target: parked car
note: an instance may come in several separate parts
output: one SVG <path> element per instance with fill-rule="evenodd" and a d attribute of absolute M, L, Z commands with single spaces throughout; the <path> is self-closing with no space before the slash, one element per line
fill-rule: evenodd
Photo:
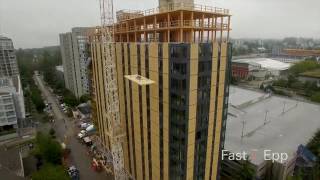
<path fill-rule="evenodd" d="M 79 174 L 79 170 L 74 166 L 70 166 L 67 171 L 69 175 L 72 180 L 79 180 L 80 178 Z"/>
<path fill-rule="evenodd" d="M 80 132 L 79 134 L 78 132 L 78 138 L 81 139 L 85 137 L 86 137 L 86 133 L 84 132 L 85 133 Z"/>
<path fill-rule="evenodd" d="M 88 146 L 91 146 L 93 144 L 91 138 L 89 137 L 84 137 L 83 139 L 84 143 Z"/>
<path fill-rule="evenodd" d="M 85 129 L 91 125 L 92 124 L 87 123 L 84 123 L 80 124 L 80 127 L 81 129 Z"/>

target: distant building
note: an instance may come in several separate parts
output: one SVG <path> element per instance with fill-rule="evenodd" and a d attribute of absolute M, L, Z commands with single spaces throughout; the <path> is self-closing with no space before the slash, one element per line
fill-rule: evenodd
<path fill-rule="evenodd" d="M 90 94 L 90 87 L 89 68 L 88 68 L 91 62 L 91 58 L 89 57 L 88 46 L 88 37 L 87 35 L 91 28 L 83 27 L 75 27 L 77 28 L 72 28 L 72 32 L 68 32 L 66 33 L 60 34 L 60 46 L 62 59 L 63 63 L 65 84 L 66 88 L 70 90 L 75 96 L 79 98 L 85 94 Z"/>
<path fill-rule="evenodd" d="M 226 132 L 225 150 L 227 150 L 231 153 L 237 153 L 244 152 L 248 153 L 250 163 L 255 170 L 255 179 L 285 180 L 293 174 L 296 165 L 296 161 L 299 156 L 299 148 L 301 144 L 306 145 L 320 126 L 319 116 L 320 116 L 319 106 L 314 104 L 298 101 L 291 99 L 254 91 L 231 86 L 230 90 L 227 125 Z M 224 177 L 234 178 L 235 172 L 241 168 L 241 161 L 232 161 L 226 159 L 222 161 L 222 173 Z M 286 153 L 288 156 L 287 160 L 282 161 L 276 160 L 273 162 L 264 156 L 266 150 L 270 150 L 274 153 Z"/>
<path fill-rule="evenodd" d="M 232 77 L 238 80 L 263 80 L 265 79 L 267 74 L 267 70 L 263 68 L 261 68 L 261 65 L 257 63 L 238 62 L 232 62 Z"/>
<path fill-rule="evenodd" d="M 16 76 L 11 78 L 9 77 L 4 77 L 0 78 L 0 133 L 5 136 L 1 137 L 0 135 L 0 140 L 3 140 L 12 137 L 12 133 L 17 135 L 18 123 L 22 121 L 25 117 L 25 111 L 23 95 L 22 88 L 20 82 L 19 76 Z"/>
<path fill-rule="evenodd" d="M 64 81 L 64 70 L 63 66 L 56 66 L 55 68 L 56 76 L 57 76 L 59 81 Z"/>
<path fill-rule="evenodd" d="M 16 58 L 15 54 L 14 49 L 13 43 L 11 39 L 1 36 L 0 37 L 0 77 L 7 76 L 11 76 L 18 75 L 19 73 Z"/>
<path fill-rule="evenodd" d="M 237 59 L 232 61 L 232 75 L 234 78 L 247 80 L 248 79 L 263 80 L 271 76 L 277 78 L 279 78 L 287 75 L 287 72 L 291 64 L 282 62 L 275 60 L 267 58 L 247 58 L 245 59 Z"/>
<path fill-rule="evenodd" d="M 16 57 L 12 40 L 6 37 L 0 36 L 0 141 L 11 138 L 18 135 L 17 130 L 19 125 L 25 118 L 25 112 L 23 92 L 21 85 L 17 63 Z"/>
<path fill-rule="evenodd" d="M 314 58 L 318 60 L 320 57 L 320 50 L 316 50 L 298 49 L 290 49 L 274 48 L 272 51 L 271 57 L 283 62 L 287 62 L 292 63 L 302 61 L 308 58 Z"/>

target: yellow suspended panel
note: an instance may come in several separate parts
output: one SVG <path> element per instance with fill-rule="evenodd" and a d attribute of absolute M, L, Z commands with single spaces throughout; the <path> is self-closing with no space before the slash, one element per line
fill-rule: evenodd
<path fill-rule="evenodd" d="M 134 75 L 125 75 L 125 78 L 141 86 L 148 85 L 156 83 L 155 82 L 147 78 L 140 75 L 136 75 L 138 74 Z"/>

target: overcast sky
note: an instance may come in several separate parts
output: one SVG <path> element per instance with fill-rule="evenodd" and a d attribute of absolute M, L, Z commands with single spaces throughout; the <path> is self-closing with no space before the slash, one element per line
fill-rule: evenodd
<path fill-rule="evenodd" d="M 0 0 L 0 34 L 7 36 L 13 39 L 16 48 L 30 48 L 57 45 L 59 44 L 58 33 L 70 31 L 72 27 L 83 26 L 94 26 L 99 25 L 99 0 Z M 320 38 L 320 0 L 214 0 L 196 0 L 196 3 L 226 8 L 230 9 L 233 16 L 231 21 L 233 30 L 231 36 L 235 38 L 281 38 L 289 36 L 304 37 Z M 123 9 L 148 9 L 158 6 L 158 0 L 114 0 L 116 10 Z"/>

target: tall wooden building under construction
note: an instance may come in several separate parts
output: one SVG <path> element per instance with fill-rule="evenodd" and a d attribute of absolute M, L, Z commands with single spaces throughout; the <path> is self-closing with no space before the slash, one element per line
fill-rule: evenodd
<path fill-rule="evenodd" d="M 221 150 L 223 147 L 227 113 L 229 74 L 231 55 L 231 46 L 228 41 L 230 28 L 230 10 L 194 4 L 191 0 L 160 0 L 158 8 L 142 11 L 136 11 L 122 10 L 117 12 L 117 23 L 113 25 L 114 39 L 115 43 L 113 48 L 117 71 L 117 79 L 121 125 L 124 136 L 122 143 L 125 169 L 137 180 L 174 180 L 197 179 L 214 180 L 219 178 Z M 110 140 L 108 136 L 108 126 L 106 118 L 106 99 L 108 95 L 105 89 L 105 52 L 99 34 L 100 28 L 91 37 L 91 50 L 93 66 L 93 87 L 96 116 L 99 132 L 105 148 L 110 148 Z"/>

